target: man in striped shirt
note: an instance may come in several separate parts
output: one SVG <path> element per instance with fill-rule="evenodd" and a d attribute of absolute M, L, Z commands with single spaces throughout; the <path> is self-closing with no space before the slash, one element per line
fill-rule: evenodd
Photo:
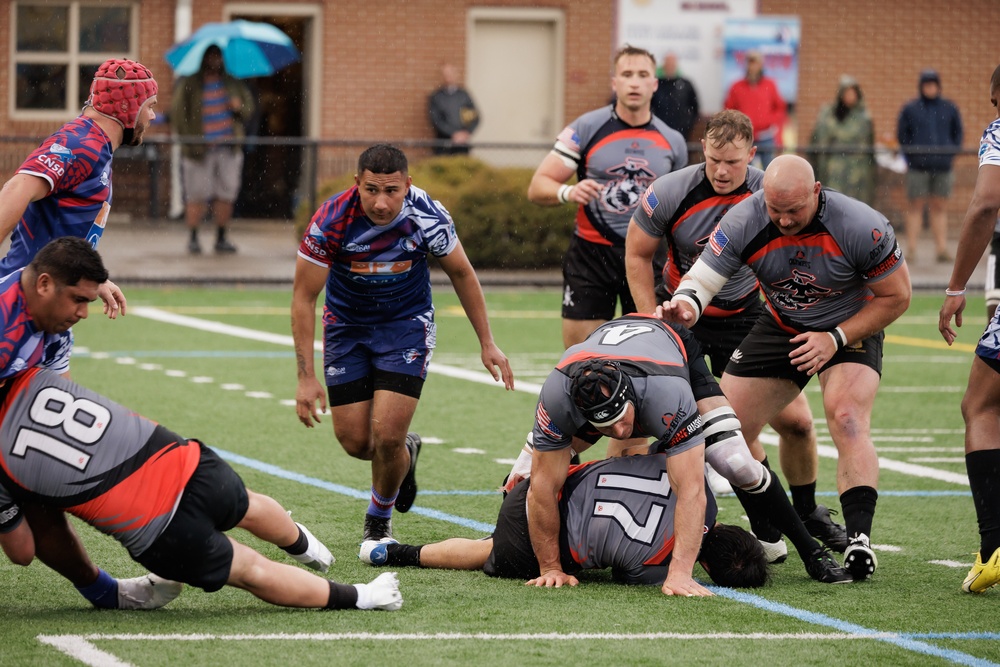
<path fill-rule="evenodd" d="M 207 212 L 208 202 L 212 200 L 212 214 L 217 230 L 215 253 L 227 254 L 236 252 L 236 247 L 226 238 L 227 228 L 241 184 L 243 153 L 241 146 L 225 142 L 244 137 L 243 120 L 252 115 L 254 104 L 249 88 L 226 72 L 221 51 L 217 46 L 207 48 L 199 72 L 178 82 L 171 108 L 171 121 L 180 136 L 186 138 L 203 137 L 204 143 L 186 143 L 182 145 L 182 168 L 184 193 L 186 204 L 185 215 L 190 234 L 188 249 L 191 254 L 200 254 L 202 250 L 198 235 L 198 229 Z"/>

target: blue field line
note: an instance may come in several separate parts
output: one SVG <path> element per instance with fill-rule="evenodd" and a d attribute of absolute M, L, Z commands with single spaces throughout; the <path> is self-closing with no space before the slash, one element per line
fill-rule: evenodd
<path fill-rule="evenodd" d="M 174 351 L 123 351 L 100 353 L 112 358 L 242 358 L 287 358 L 294 357 L 294 352 L 290 351 L 226 351 L 222 350 L 210 351 L 188 351 L 176 350 Z M 92 353 L 88 350 L 79 351 L 74 350 L 72 355 L 82 358 L 92 357 Z"/>
<path fill-rule="evenodd" d="M 221 457 L 230 462 L 239 464 L 273 476 L 312 486 L 360 500 L 370 500 L 370 492 L 357 490 L 346 486 L 325 481 L 317 478 L 286 470 L 277 466 L 243 456 L 223 449 L 213 448 Z M 486 533 L 491 535 L 495 528 L 495 525 L 477 521 L 430 509 L 415 506 L 410 509 L 410 513 L 444 521 Z"/>
<path fill-rule="evenodd" d="M 819 613 L 804 610 L 739 591 L 715 586 L 707 587 L 718 596 L 724 597 L 768 611 L 784 615 L 801 621 L 834 629 L 845 633 L 867 635 L 873 640 L 890 644 L 909 651 L 941 658 L 956 664 L 980 667 L 998 667 L 996 663 L 955 650 L 942 648 L 920 641 L 916 637 L 949 639 L 953 637 L 948 632 L 934 637 L 914 634 L 892 633 L 875 630 Z M 986 635 L 992 635 L 997 633 L 982 633 Z"/>

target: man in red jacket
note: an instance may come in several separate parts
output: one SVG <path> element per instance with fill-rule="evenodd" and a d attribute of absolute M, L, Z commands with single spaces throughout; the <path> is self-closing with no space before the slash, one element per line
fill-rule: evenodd
<path fill-rule="evenodd" d="M 734 82 L 729 90 L 724 103 L 725 109 L 734 109 L 745 113 L 751 120 L 757 148 L 757 156 L 761 162 L 760 168 L 765 169 L 782 146 L 781 133 L 786 117 L 786 104 L 779 92 L 774 80 L 764 75 L 763 70 L 764 61 L 761 52 L 754 50 L 745 53 L 746 71 L 745 78 Z"/>

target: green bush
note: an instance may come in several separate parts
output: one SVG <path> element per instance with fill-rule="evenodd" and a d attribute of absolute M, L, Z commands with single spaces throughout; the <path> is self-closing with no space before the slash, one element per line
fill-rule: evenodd
<path fill-rule="evenodd" d="M 574 211 L 570 206 L 541 207 L 529 202 L 526 194 L 533 170 L 522 168 L 497 168 L 469 156 L 437 156 L 411 165 L 410 170 L 414 185 L 427 191 L 431 197 L 441 202 L 453 217 L 460 239 L 473 265 L 479 268 L 529 269 L 558 267 L 572 232 Z M 323 201 L 353 185 L 353 172 L 326 182 L 318 190 L 318 199 Z M 300 238 L 313 212 L 306 206 L 299 208 L 296 218 L 296 233 Z"/>

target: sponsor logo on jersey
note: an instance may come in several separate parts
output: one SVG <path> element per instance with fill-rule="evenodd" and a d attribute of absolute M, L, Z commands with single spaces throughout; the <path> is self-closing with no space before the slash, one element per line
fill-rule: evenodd
<path fill-rule="evenodd" d="M 887 258 L 867 272 L 862 274 L 862 279 L 869 280 L 880 276 L 886 273 L 896 266 L 902 256 L 901 248 L 897 245 L 893 253 Z"/>
<path fill-rule="evenodd" d="M 650 186 L 645 192 L 641 201 L 641 204 L 645 213 L 650 217 L 653 215 L 653 211 L 658 204 L 658 199 Z"/>
<path fill-rule="evenodd" d="M 351 273 L 365 275 L 385 275 L 400 274 L 408 272 L 411 268 L 412 262 L 408 260 L 407 261 L 387 262 L 360 262 L 356 261 L 351 263 Z"/>
<path fill-rule="evenodd" d="M 739 363 L 742 359 L 743 355 L 742 351 L 738 348 L 736 348 L 731 355 L 730 360 L 735 363 Z"/>
<path fill-rule="evenodd" d="M 330 366 L 326 368 L 326 375 L 330 377 L 334 377 L 346 374 L 346 367 L 340 367 Z"/>
<path fill-rule="evenodd" d="M 793 257 L 789 259 L 789 265 L 805 268 L 810 268 L 811 264 L 806 255 L 802 250 L 798 250 Z"/>
<path fill-rule="evenodd" d="M 100 181 L 103 186 L 107 187 L 110 181 L 110 163 L 102 173 L 100 177 Z"/>
<path fill-rule="evenodd" d="M 700 431 L 702 427 L 701 415 L 696 415 L 689 421 L 685 425 L 683 422 L 687 416 L 686 412 L 682 411 L 674 415 L 663 415 L 664 424 L 671 430 L 677 429 L 673 436 L 669 440 L 668 447 L 672 447 L 682 443 Z"/>
<path fill-rule="evenodd" d="M 989 145 L 986 141 L 982 141 L 979 148 L 978 155 L 980 159 L 984 156 L 989 149 Z"/>
<path fill-rule="evenodd" d="M 420 358 L 420 352 L 413 348 L 411 348 L 404 351 L 402 356 L 405 363 L 411 364 L 415 361 Z"/>
<path fill-rule="evenodd" d="M 417 242 L 413 238 L 409 237 L 405 237 L 401 239 L 399 244 L 402 249 L 407 252 L 412 252 L 416 251 L 417 247 Z"/>
<path fill-rule="evenodd" d="M 606 170 L 607 175 L 617 178 L 608 182 L 601 194 L 601 202 L 606 209 L 615 213 L 624 214 L 634 210 L 647 187 L 654 181 L 657 175 L 650 169 L 648 160 L 642 158 L 628 156 L 623 163 Z"/>
<path fill-rule="evenodd" d="M 363 253 L 371 251 L 371 246 L 368 244 L 358 244 L 353 242 L 349 242 L 343 246 L 343 250 L 348 253 Z"/>
<path fill-rule="evenodd" d="M 553 423 L 546 409 L 540 400 L 536 410 L 536 423 L 542 432 L 554 439 L 561 440 L 564 436 L 560 429 Z"/>
<path fill-rule="evenodd" d="M 72 151 L 67 147 L 59 143 L 53 143 L 50 147 L 50 151 L 55 154 L 64 156 L 68 157 L 73 155 Z"/>
<path fill-rule="evenodd" d="M 709 247 L 715 256 L 720 256 L 729 241 L 728 237 L 720 227 L 717 227 L 710 236 L 709 243 Z"/>

